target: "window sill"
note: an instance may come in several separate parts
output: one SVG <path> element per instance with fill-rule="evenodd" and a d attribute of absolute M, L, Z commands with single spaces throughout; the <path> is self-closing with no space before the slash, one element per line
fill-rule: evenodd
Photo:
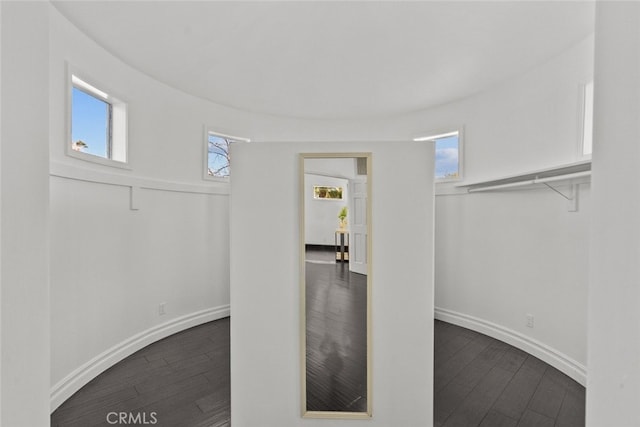
<path fill-rule="evenodd" d="M 211 183 L 230 184 L 230 177 L 216 177 L 207 175 L 203 175 L 203 180 Z"/>
<path fill-rule="evenodd" d="M 105 166 L 126 170 L 132 170 L 131 166 L 127 163 L 114 160 L 108 159 L 93 155 L 80 152 L 74 150 L 68 149 L 66 154 L 70 157 L 84 161 Z"/>

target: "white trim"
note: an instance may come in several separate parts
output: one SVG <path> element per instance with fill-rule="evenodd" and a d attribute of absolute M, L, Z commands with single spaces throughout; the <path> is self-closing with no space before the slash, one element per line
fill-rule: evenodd
<path fill-rule="evenodd" d="M 121 169 L 128 170 L 132 170 L 131 166 L 127 163 L 118 161 L 111 159 L 106 158 L 91 154 L 76 151 L 71 148 L 71 144 L 69 143 L 65 145 L 67 145 L 66 154 L 68 156 L 80 160 L 88 162 L 116 168 Z M 71 140 L 69 137 L 69 141 Z"/>
<path fill-rule="evenodd" d="M 578 158 L 587 160 L 592 159 L 593 145 L 593 123 L 594 117 L 593 113 L 594 103 L 594 81 L 592 78 L 590 81 L 584 84 L 580 85 L 581 98 L 580 125 L 580 129 L 579 133 L 580 137 L 578 151 Z M 585 153 L 585 139 L 589 138 L 589 146 L 591 150 L 589 153 Z M 592 128 L 588 130 L 588 135 L 586 127 L 589 122 Z"/>
<path fill-rule="evenodd" d="M 434 142 L 438 139 L 453 136 L 458 134 L 458 131 L 449 131 L 451 132 L 447 132 L 428 136 L 419 137 L 413 138 L 413 141 L 418 142 L 426 141 L 430 142 Z"/>
<path fill-rule="evenodd" d="M 129 187 L 137 187 L 141 189 L 170 191 L 188 193 L 208 194 L 215 195 L 229 195 L 230 189 L 229 184 L 221 184 L 215 185 L 213 182 L 205 184 L 196 184 L 155 179 L 145 178 L 127 174 L 108 172 L 92 169 L 82 168 L 75 166 L 58 162 L 50 162 L 50 176 L 88 182 Z"/>
<path fill-rule="evenodd" d="M 243 142 L 247 143 L 252 142 L 250 138 L 241 137 L 217 131 L 212 128 L 208 127 L 208 131 L 207 133 L 221 138 L 233 140 L 235 142 Z"/>
<path fill-rule="evenodd" d="M 582 385 L 586 386 L 587 367 L 561 352 L 543 343 L 518 332 L 483 319 L 446 309 L 435 307 L 434 312 L 435 319 L 440 320 L 473 330 L 497 339 L 522 350 L 540 359 L 564 373 Z"/>
<path fill-rule="evenodd" d="M 198 325 L 230 316 L 230 305 L 225 305 L 199 311 L 179 317 L 141 332 L 119 343 L 108 349 L 79 367 L 53 386 L 50 391 L 50 411 L 52 412 L 77 391 L 95 377 L 120 361 L 148 345 L 173 334 Z"/>
<path fill-rule="evenodd" d="M 410 138 L 415 142 L 434 141 L 434 139 L 443 137 L 450 136 L 460 131 L 464 128 L 463 124 L 458 123 L 447 126 L 443 126 L 435 127 L 419 133 L 420 134 L 415 134 Z"/>
<path fill-rule="evenodd" d="M 77 75 L 71 74 L 72 87 L 76 87 L 85 91 L 93 96 L 96 96 L 102 99 L 103 101 L 108 102 L 110 98 L 108 94 L 101 90 L 86 82 L 77 76 Z"/>

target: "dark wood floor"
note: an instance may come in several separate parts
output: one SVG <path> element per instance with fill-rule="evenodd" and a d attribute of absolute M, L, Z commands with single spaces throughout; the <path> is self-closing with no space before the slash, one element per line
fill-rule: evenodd
<path fill-rule="evenodd" d="M 156 426 L 177 427 L 221 427 L 230 425 L 230 362 L 229 317 L 189 329 L 152 344 L 120 362 L 94 379 L 60 406 L 51 416 L 51 427 L 73 427 L 109 426 L 107 416 L 111 422 L 118 416 L 109 413 L 131 413 L 133 417 L 146 417 L 147 425 L 156 418 Z M 132 425 L 145 425 L 141 422 Z"/>
<path fill-rule="evenodd" d="M 174 427 L 217 427 L 230 425 L 229 322 L 227 318 L 181 332 L 149 346 L 119 363 L 93 380 L 58 408 L 51 416 L 51 425 L 62 427 L 108 426 L 106 418 L 109 412 L 146 413 L 148 421 L 151 413 L 156 412 L 157 426 Z M 434 426 L 486 427 L 541 426 L 557 427 L 584 426 L 585 389 L 553 368 L 530 355 L 501 342 L 469 330 L 435 320 Z"/>
<path fill-rule="evenodd" d="M 502 342 L 464 328 L 435 320 L 434 355 L 434 426 L 439 427 L 585 427 L 585 388 L 556 369 L 528 354 Z"/>
<path fill-rule="evenodd" d="M 366 317 L 367 283 L 366 276 L 350 272 L 348 263 L 339 262 L 331 264 L 306 262 L 306 363 L 307 411 L 318 411 L 366 412 L 367 408 L 367 342 Z"/>

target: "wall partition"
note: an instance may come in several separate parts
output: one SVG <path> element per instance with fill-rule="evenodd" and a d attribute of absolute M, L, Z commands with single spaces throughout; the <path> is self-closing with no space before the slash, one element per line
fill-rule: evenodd
<path fill-rule="evenodd" d="M 305 305 L 301 304 L 300 227 L 301 186 L 299 153 L 366 153 L 370 154 L 371 222 L 370 275 L 374 278 L 370 292 L 370 318 L 371 350 L 368 357 L 371 373 L 368 401 L 359 414 L 370 419 L 368 423 L 373 426 L 404 425 L 430 425 L 432 418 L 433 338 L 433 144 L 409 142 L 345 143 L 262 143 L 240 144 L 233 147 L 234 175 L 231 184 L 231 345 L 232 417 L 235 426 L 273 425 L 286 426 L 300 425 L 307 406 L 301 411 L 302 366 L 304 362 L 300 356 Z M 351 420 L 332 420 L 332 426 L 350 425 Z M 327 420 L 309 419 L 303 422 L 308 425 L 320 425 Z M 342 407 L 328 406 L 330 410 L 338 408 L 340 418 L 345 415 Z"/>

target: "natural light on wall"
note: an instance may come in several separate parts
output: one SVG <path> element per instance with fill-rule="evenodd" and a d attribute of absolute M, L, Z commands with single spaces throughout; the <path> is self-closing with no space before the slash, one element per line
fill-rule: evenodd
<path fill-rule="evenodd" d="M 462 178 L 461 155 L 461 140 L 459 131 L 453 131 L 451 132 L 441 133 L 423 137 L 414 138 L 414 141 L 431 141 L 435 143 L 435 178 L 437 182 L 460 180 Z"/>

